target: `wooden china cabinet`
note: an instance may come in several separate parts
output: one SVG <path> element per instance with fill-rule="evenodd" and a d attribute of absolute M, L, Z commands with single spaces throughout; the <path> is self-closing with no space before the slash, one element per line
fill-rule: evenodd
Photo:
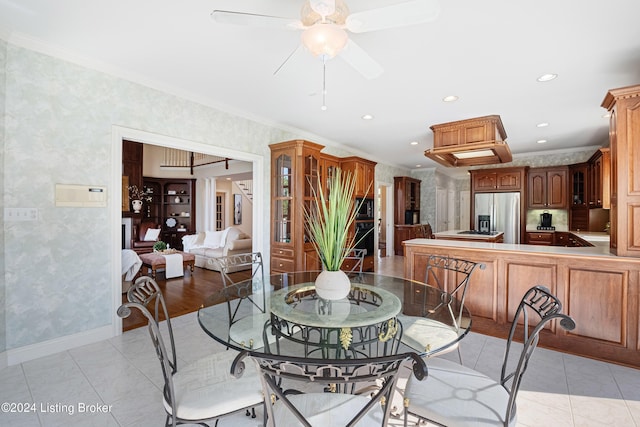
<path fill-rule="evenodd" d="M 305 227 L 304 206 L 309 207 L 317 189 L 319 177 L 324 186 L 337 167 L 356 173 L 357 185 L 356 194 L 373 185 L 375 163 L 358 157 L 341 158 L 321 153 L 324 146 L 305 140 L 293 140 L 270 145 L 271 153 L 271 272 L 276 273 L 323 269 Z M 374 253 L 372 250 L 365 259 L 365 270 L 373 270 Z M 363 226 L 362 221 L 356 221 L 353 232 Z M 362 197 L 358 193 L 353 197 Z M 373 218 L 369 221 L 373 226 Z"/>

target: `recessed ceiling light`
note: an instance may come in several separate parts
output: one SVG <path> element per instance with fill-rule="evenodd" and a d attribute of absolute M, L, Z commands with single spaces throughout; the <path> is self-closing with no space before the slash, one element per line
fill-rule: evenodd
<path fill-rule="evenodd" d="M 537 81 L 541 82 L 545 82 L 550 81 L 558 77 L 558 75 L 549 73 L 550 74 L 544 74 L 537 78 Z"/>
<path fill-rule="evenodd" d="M 419 144 L 418 143 L 417 141 L 413 141 L 409 144 L 414 146 Z"/>
<path fill-rule="evenodd" d="M 547 142 L 547 140 L 545 139 L 541 139 L 536 142 L 539 144 L 543 144 Z"/>
<path fill-rule="evenodd" d="M 420 164 L 417 164 L 416 167 L 419 168 L 423 165 Z"/>
<path fill-rule="evenodd" d="M 549 126 L 549 123 L 545 122 L 541 122 L 543 123 L 538 123 L 536 126 L 539 128 L 545 127 Z"/>
<path fill-rule="evenodd" d="M 452 95 L 448 96 L 447 96 L 442 99 L 445 102 L 453 102 L 459 99 L 458 96 Z"/>
<path fill-rule="evenodd" d="M 361 117 L 364 120 L 371 120 L 375 117 L 374 116 L 370 114 L 366 114 Z"/>

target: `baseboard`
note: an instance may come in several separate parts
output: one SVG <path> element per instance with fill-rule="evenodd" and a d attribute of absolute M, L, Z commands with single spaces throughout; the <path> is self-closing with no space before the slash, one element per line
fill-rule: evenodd
<path fill-rule="evenodd" d="M 57 353 L 110 338 L 113 336 L 113 325 L 109 325 L 83 332 L 17 348 L 5 351 L 5 366 L 9 365 L 13 365 Z"/>

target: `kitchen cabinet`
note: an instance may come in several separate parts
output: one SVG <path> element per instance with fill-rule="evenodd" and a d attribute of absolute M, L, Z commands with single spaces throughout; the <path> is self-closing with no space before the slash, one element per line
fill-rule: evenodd
<path fill-rule="evenodd" d="M 354 197 L 359 197 L 374 198 L 374 181 L 375 167 L 376 163 L 368 160 L 357 157 L 340 158 L 340 166 L 342 170 L 350 172 L 355 175 L 356 181 L 356 187 L 354 193 Z"/>
<path fill-rule="evenodd" d="M 640 201 L 640 143 L 640 85 L 609 90 L 601 105 L 610 112 L 609 136 L 610 150 L 610 247 L 611 252 L 619 256 L 632 257 L 640 257 Z"/>
<path fill-rule="evenodd" d="M 638 329 L 640 322 L 637 294 L 640 271 L 640 260 L 631 258 L 598 255 L 587 248 L 565 250 L 561 248 L 546 249 L 541 247 L 533 248 L 522 245 L 515 249 L 509 246 L 479 243 L 472 248 L 466 247 L 464 241 L 458 246 L 452 246 L 450 241 L 442 245 L 438 239 L 405 244 L 404 277 L 410 280 L 423 280 L 429 255 L 436 255 L 460 258 L 485 264 L 485 270 L 476 269 L 471 277 L 471 282 L 465 298 L 465 305 L 473 315 L 473 331 L 480 333 L 502 337 L 506 337 L 518 302 L 525 290 L 535 285 L 543 284 L 563 300 L 563 312 L 571 316 L 576 322 L 576 329 L 568 333 L 554 324 L 540 334 L 540 345 L 594 358 L 639 367 L 640 335 Z M 585 251 L 585 255 L 575 255 L 579 251 Z"/>
<path fill-rule="evenodd" d="M 568 167 L 562 166 L 563 167 L 545 168 L 535 168 L 529 169 L 528 176 L 528 209 L 567 209 L 567 183 Z"/>
<path fill-rule="evenodd" d="M 525 168 L 500 168 L 498 169 L 482 169 L 470 171 L 471 177 L 472 187 L 475 192 L 521 191 L 525 174 Z"/>
<path fill-rule="evenodd" d="M 328 180 L 338 167 L 356 174 L 356 193 L 353 197 L 363 197 L 369 188 L 369 197 L 373 197 L 374 173 L 375 163 L 367 160 L 355 157 L 341 158 L 322 153 L 323 146 L 306 140 L 293 140 L 270 145 L 271 155 L 271 273 L 277 273 L 310 270 L 319 270 L 323 267 L 305 227 L 304 207 L 309 207 L 317 193 L 319 181 L 326 188 Z M 370 247 L 364 262 L 365 270 L 373 270 L 374 248 Z M 356 235 L 363 225 L 372 228 L 373 220 L 355 222 L 352 232 Z M 365 240 L 371 247 L 373 240 L 373 234 L 369 233 Z"/>
<path fill-rule="evenodd" d="M 589 208 L 610 208 L 610 150 L 607 148 L 601 148 L 589 159 Z"/>
<path fill-rule="evenodd" d="M 526 232 L 526 243 L 533 245 L 539 245 L 550 246 L 554 245 L 554 232 L 542 232 L 538 231 L 536 232 Z"/>
<path fill-rule="evenodd" d="M 396 224 L 394 227 L 394 251 L 395 255 L 404 256 L 404 248 L 402 244 L 405 240 L 415 239 L 421 236 L 421 225 L 402 225 Z"/>
<path fill-rule="evenodd" d="M 570 190 L 568 205 L 569 203 L 569 230 L 589 230 L 589 192 L 591 188 L 590 180 L 589 167 L 588 163 L 569 165 L 569 192 Z"/>
<path fill-rule="evenodd" d="M 396 255 L 403 255 L 403 251 L 402 242 L 409 239 L 416 238 L 419 231 L 420 215 L 420 189 L 421 181 L 410 177 L 402 176 L 396 176 L 394 180 L 395 208 L 394 211 L 394 251 Z"/>

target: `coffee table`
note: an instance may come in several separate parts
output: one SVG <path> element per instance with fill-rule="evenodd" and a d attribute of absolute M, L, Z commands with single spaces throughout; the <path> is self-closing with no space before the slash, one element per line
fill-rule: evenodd
<path fill-rule="evenodd" d="M 152 252 L 152 253 L 139 254 L 143 267 L 147 267 L 147 275 L 151 275 L 151 277 L 155 279 L 157 269 L 166 268 L 166 263 L 165 258 L 162 253 Z M 170 254 L 181 254 L 183 258 L 183 268 L 190 267 L 190 271 L 193 273 L 195 261 L 195 254 L 186 253 L 181 251 L 174 251 Z"/>

